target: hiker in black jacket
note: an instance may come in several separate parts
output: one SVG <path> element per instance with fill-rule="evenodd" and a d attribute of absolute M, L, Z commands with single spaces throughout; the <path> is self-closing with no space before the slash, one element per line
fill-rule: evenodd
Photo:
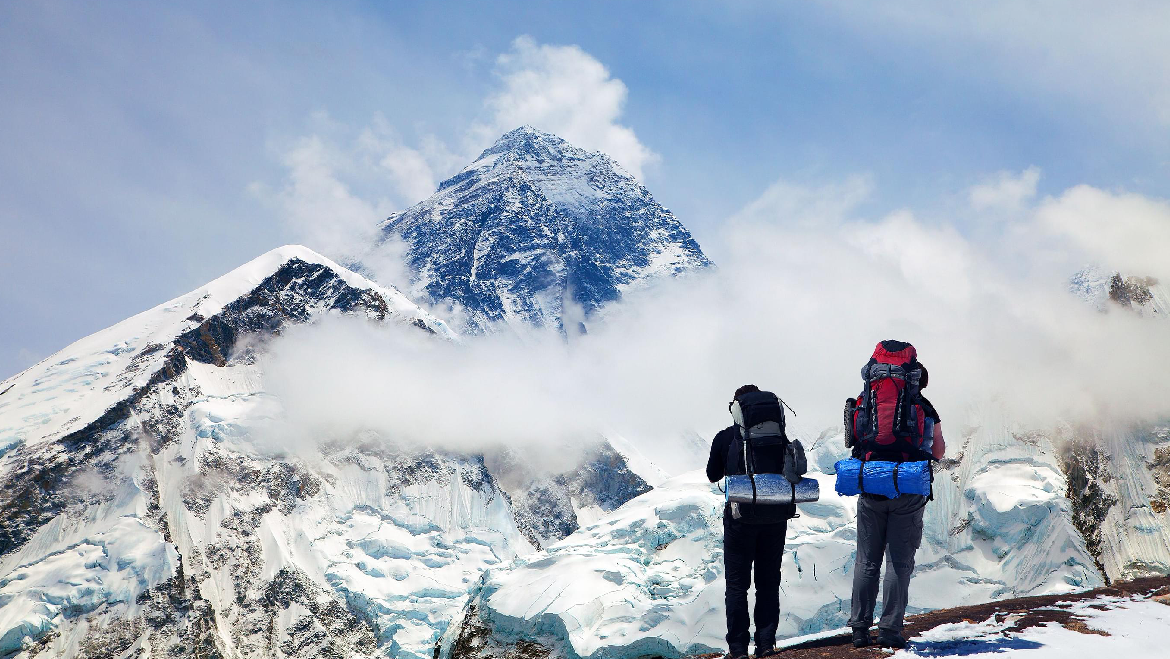
<path fill-rule="evenodd" d="M 779 617 L 779 603 L 780 571 L 788 519 L 795 515 L 795 505 L 740 504 L 727 503 L 724 512 L 724 559 L 726 583 L 725 605 L 726 609 L 728 657 L 737 659 L 748 656 L 749 626 L 747 592 L 752 580 L 753 563 L 755 570 L 755 647 L 757 656 L 766 656 L 773 652 Z M 742 434 L 738 426 L 734 424 L 715 435 L 706 471 L 708 479 L 715 483 L 726 476 L 745 473 Z M 753 452 L 754 473 L 782 473 L 784 451 L 759 451 Z M 745 385 L 736 390 L 732 405 L 746 394 L 760 391 L 756 385 Z"/>

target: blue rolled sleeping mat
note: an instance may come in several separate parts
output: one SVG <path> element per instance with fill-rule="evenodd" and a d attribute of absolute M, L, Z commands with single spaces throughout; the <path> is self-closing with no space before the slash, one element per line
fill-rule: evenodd
<path fill-rule="evenodd" d="M 753 488 L 751 479 L 746 475 L 736 475 L 728 476 L 726 482 L 726 499 L 731 502 L 779 505 L 816 502 L 819 498 L 819 484 L 816 479 L 804 478 L 794 485 L 781 474 L 772 474 L 762 473 L 754 475 L 755 485 L 755 497 L 753 501 Z"/>
<path fill-rule="evenodd" d="M 891 498 L 895 498 L 902 494 L 931 495 L 931 470 L 930 461 L 896 462 L 874 460 L 865 462 L 855 458 L 836 461 L 836 492 L 844 497 L 865 493 L 881 495 Z"/>

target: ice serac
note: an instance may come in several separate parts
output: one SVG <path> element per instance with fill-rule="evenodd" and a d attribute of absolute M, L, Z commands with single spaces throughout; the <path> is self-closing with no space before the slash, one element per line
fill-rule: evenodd
<path fill-rule="evenodd" d="M 605 154 L 583 150 L 556 136 L 525 126 L 507 133 L 459 173 L 442 183 L 434 196 L 384 221 L 382 250 L 392 250 L 403 244 L 412 279 L 409 291 L 414 298 L 457 307 L 462 311 L 462 329 L 479 333 L 500 325 L 577 328 L 593 310 L 654 279 L 707 267 L 711 264 L 687 229 L 636 180 Z"/>
<path fill-rule="evenodd" d="M 602 442 L 576 467 L 554 476 L 530 470 L 519 477 L 503 464 L 491 469 L 484 455 L 438 451 L 409 441 L 366 433 L 289 446 L 266 421 L 283 417 L 282 402 L 265 389 L 264 354 L 288 327 L 343 314 L 436 340 L 460 340 L 449 328 L 393 289 L 378 285 L 306 249 L 293 246 L 273 251 L 195 291 L 83 339 L 0 385 L 0 626 L 0 656 L 278 657 L 433 657 L 435 645 L 463 610 L 486 570 L 534 550 L 533 541 L 556 542 L 599 513 L 614 509 L 648 486 L 625 466 L 625 458 Z M 504 489 L 502 479 L 523 489 L 546 482 L 566 505 L 543 512 Z M 542 533 L 532 533 L 539 511 Z"/>
<path fill-rule="evenodd" d="M 323 642 L 362 648 L 366 625 L 353 613 L 322 600 L 325 592 L 299 569 L 274 570 L 265 555 L 264 528 L 330 486 L 297 460 L 268 457 L 241 442 L 247 433 L 238 418 L 263 404 L 254 355 L 290 323 L 308 322 L 325 314 L 351 314 L 452 338 L 445 324 L 419 309 L 398 291 L 379 286 L 300 246 L 278 248 L 199 289 L 79 341 L 0 385 L 0 593 L 0 656 L 25 650 L 69 657 L 138 650 L 223 656 L 249 643 L 249 624 L 275 630 L 303 622 L 297 605 L 321 621 L 301 628 L 303 635 L 333 624 Z M 280 643 L 288 634 L 268 634 L 271 643 Z"/>
<path fill-rule="evenodd" d="M 1073 518 L 1101 572 L 1111 579 L 1129 579 L 1146 576 L 1170 574 L 1170 467 L 1170 419 L 1141 423 L 1119 418 L 1103 418 L 1091 423 L 1065 424 L 1054 431 L 1061 465 L 1067 477 L 1067 496 L 1073 507 Z M 1170 310 L 1170 287 L 1154 278 L 1091 266 L 1075 274 L 1069 281 L 1070 291 L 1104 313 L 1136 314 L 1166 332 L 1167 342 L 1170 337 Z"/>
<path fill-rule="evenodd" d="M 507 656 L 535 643 L 556 656 L 596 659 L 624 659 L 643 656 L 681 657 L 724 647 L 722 532 L 723 495 L 698 471 L 670 479 L 542 552 L 519 557 L 512 565 L 493 568 L 464 620 L 443 646 L 448 656 L 461 658 Z M 983 423 L 954 434 L 955 457 L 944 462 L 936 474 L 934 501 L 928 505 L 912 589 L 912 612 L 1026 595 L 1079 591 L 1103 584 L 1092 557 L 1075 527 L 1056 451 L 1047 436 L 1022 432 L 993 407 L 971 411 Z M 782 608 L 778 636 L 785 638 L 845 627 L 849 615 L 855 554 L 856 498 L 835 495 L 832 474 L 819 473 L 821 501 L 797 506 L 802 516 L 790 522 L 782 569 Z M 813 470 L 827 470 L 846 453 L 840 431 L 828 431 L 806 441 Z"/>

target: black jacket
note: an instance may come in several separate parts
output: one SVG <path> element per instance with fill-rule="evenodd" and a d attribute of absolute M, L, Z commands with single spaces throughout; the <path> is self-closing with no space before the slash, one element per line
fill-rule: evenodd
<path fill-rule="evenodd" d="M 919 398 L 921 404 L 924 409 L 924 412 L 927 417 L 933 418 L 936 424 L 942 422 L 933 404 L 920 393 Z"/>
<path fill-rule="evenodd" d="M 741 437 L 737 426 L 733 425 L 719 432 L 713 440 L 706 471 L 709 481 L 716 482 L 728 475 L 744 474 Z M 747 504 L 739 504 L 742 521 L 749 523 L 773 523 L 788 520 L 796 515 L 795 505 Z M 783 449 L 769 452 L 759 450 L 754 454 L 755 462 L 755 472 L 760 473 L 781 473 L 783 465 Z M 725 516 L 730 516 L 730 510 L 725 506 Z M 734 449 L 735 457 L 729 457 Z"/>

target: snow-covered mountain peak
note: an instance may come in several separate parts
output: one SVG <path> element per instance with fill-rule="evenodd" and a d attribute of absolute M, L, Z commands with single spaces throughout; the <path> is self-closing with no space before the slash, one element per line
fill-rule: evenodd
<path fill-rule="evenodd" d="M 450 338 L 455 336 L 444 323 L 423 311 L 398 290 L 379 285 L 305 247 L 292 244 L 272 250 L 193 291 L 138 314 L 80 340 L 0 384 L 0 456 L 16 445 L 60 438 L 85 426 L 122 401 L 129 393 L 147 385 L 162 370 L 173 368 L 180 359 L 223 365 L 240 334 L 258 331 L 277 332 L 285 320 L 303 321 L 316 312 L 334 308 L 343 312 L 360 311 L 381 319 L 394 317 Z"/>
<path fill-rule="evenodd" d="M 539 130 L 529 125 L 524 125 L 501 136 L 492 146 L 488 147 L 472 165 L 508 160 L 517 161 L 528 159 L 534 161 L 548 161 L 592 155 L 588 152 L 576 147 L 557 135 Z"/>
<path fill-rule="evenodd" d="M 87 337 L 0 385 L 0 656 L 128 656 L 433 657 L 436 642 L 472 595 L 486 569 L 556 541 L 650 488 L 602 438 L 568 472 L 546 473 L 516 460 L 432 449 L 370 432 L 321 436 L 295 447 L 270 420 L 284 418 L 284 402 L 270 390 L 264 355 L 287 328 L 340 314 L 420 330 L 438 341 L 458 339 L 448 328 L 403 296 L 298 245 L 271 251 L 204 286 Z"/>
<path fill-rule="evenodd" d="M 579 322 L 605 303 L 620 299 L 627 290 L 656 279 L 706 267 L 711 264 L 684 226 L 637 181 L 607 155 L 582 149 L 554 135 L 526 126 L 510 131 L 456 175 L 443 182 L 433 196 L 382 223 L 383 241 L 374 251 L 397 249 L 391 245 L 405 242 L 406 261 L 411 272 L 410 293 L 417 298 L 463 310 L 462 328 L 478 333 L 501 325 L 562 327 Z"/>
<path fill-rule="evenodd" d="M 1145 317 L 1164 318 L 1170 317 L 1170 288 L 1151 277 L 1128 275 L 1096 265 L 1089 265 L 1076 273 L 1069 279 L 1069 288 L 1072 293 L 1103 312 L 1113 308 L 1124 308 Z"/>

